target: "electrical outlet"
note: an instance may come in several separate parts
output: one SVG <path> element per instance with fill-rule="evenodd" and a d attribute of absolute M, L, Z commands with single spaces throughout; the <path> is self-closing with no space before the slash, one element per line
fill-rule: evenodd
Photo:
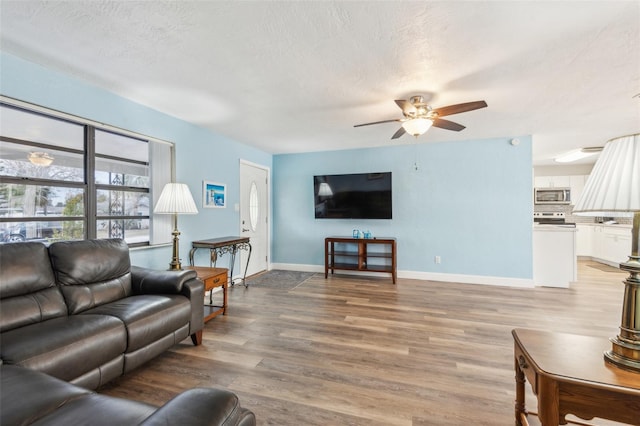
<path fill-rule="evenodd" d="M 436 256 L 434 257 L 434 261 L 436 264 L 440 264 L 441 262 L 441 258 L 440 256 Z"/>

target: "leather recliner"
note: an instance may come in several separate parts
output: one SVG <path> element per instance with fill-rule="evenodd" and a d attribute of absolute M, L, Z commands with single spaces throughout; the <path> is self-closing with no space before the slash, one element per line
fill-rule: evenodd
<path fill-rule="evenodd" d="M 120 426 L 137 425 L 148 426 L 165 425 L 198 426 L 202 425 L 247 426 L 255 426 L 255 417 L 252 412 L 240 406 L 239 400 L 235 394 L 224 390 L 209 388 L 195 388 L 181 393 L 159 408 L 143 403 L 98 394 L 52 377 L 42 373 L 16 366 L 0 365 L 0 424 L 5 426 L 16 425 L 63 425 Z"/>

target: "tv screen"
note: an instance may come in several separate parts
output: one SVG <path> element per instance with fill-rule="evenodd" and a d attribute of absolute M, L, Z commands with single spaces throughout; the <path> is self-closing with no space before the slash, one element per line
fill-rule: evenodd
<path fill-rule="evenodd" d="M 390 171 L 380 173 L 369 173 L 314 176 L 314 186 L 315 218 L 320 219 L 392 219 L 392 175 Z"/>

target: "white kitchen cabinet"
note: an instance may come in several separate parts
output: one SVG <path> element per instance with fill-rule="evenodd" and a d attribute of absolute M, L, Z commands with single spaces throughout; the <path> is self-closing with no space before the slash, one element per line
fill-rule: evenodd
<path fill-rule="evenodd" d="M 603 234 L 603 250 L 604 260 L 612 262 L 616 264 L 627 261 L 628 257 L 631 253 L 631 231 L 628 229 L 618 229 L 609 227 L 605 227 Z"/>
<path fill-rule="evenodd" d="M 593 242 L 594 226 L 588 225 L 577 224 L 576 227 L 577 228 L 576 241 L 577 256 L 589 257 L 593 257 Z"/>
<path fill-rule="evenodd" d="M 568 288 L 571 282 L 577 281 L 576 233 L 576 228 L 568 228 L 558 227 L 551 225 L 536 225 L 533 229 L 533 277 L 535 286 L 542 286 Z"/>
<path fill-rule="evenodd" d="M 535 186 L 537 188 L 557 187 L 560 188 L 570 187 L 571 183 L 570 176 L 539 176 L 534 178 Z"/>
<path fill-rule="evenodd" d="M 577 255 L 582 256 L 590 257 L 597 261 L 616 267 L 622 262 L 626 261 L 631 252 L 631 227 L 622 225 L 608 225 L 602 224 L 586 225 L 578 224 L 576 228 L 578 230 L 576 239 Z"/>

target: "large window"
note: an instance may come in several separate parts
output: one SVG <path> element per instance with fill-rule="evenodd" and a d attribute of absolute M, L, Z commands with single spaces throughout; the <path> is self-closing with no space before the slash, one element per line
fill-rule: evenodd
<path fill-rule="evenodd" d="M 171 179 L 172 161 L 172 145 L 97 126 L 89 122 L 83 122 L 40 111 L 34 111 L 0 102 L 0 242 L 66 240 L 92 238 L 123 238 L 131 245 L 145 245 L 167 241 L 155 241 L 152 232 L 152 212 L 154 188 L 160 188 Z M 156 228 L 164 228 L 163 219 L 158 217 Z M 151 162 L 159 172 L 152 176 Z"/>

